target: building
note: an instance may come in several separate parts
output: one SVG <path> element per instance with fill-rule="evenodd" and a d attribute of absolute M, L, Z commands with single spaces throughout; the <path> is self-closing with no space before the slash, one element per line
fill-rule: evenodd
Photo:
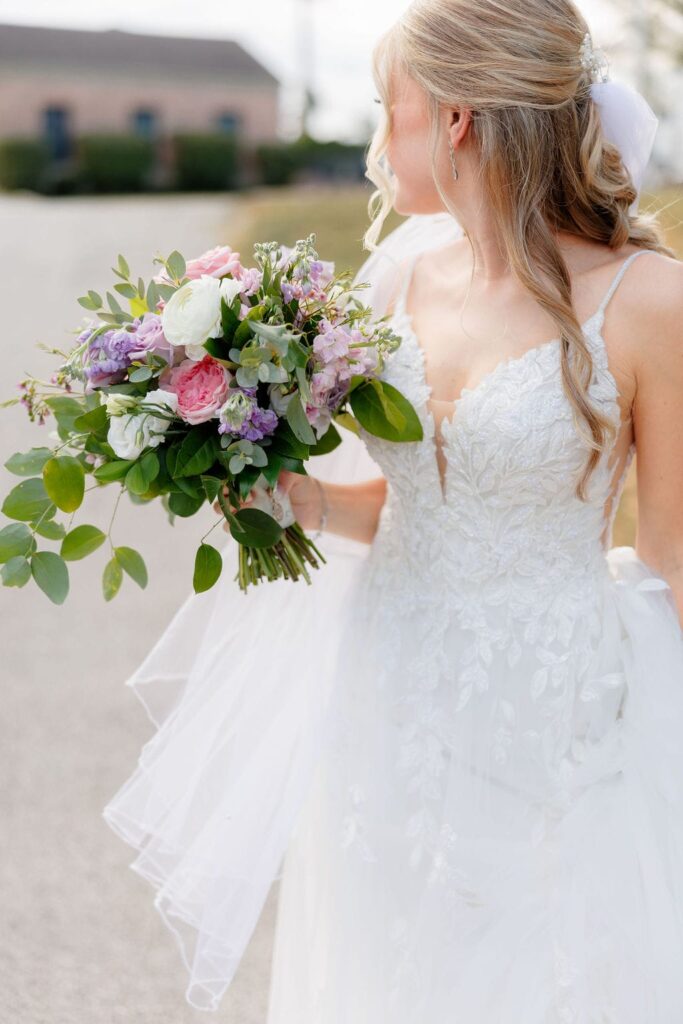
<path fill-rule="evenodd" d="M 55 159 L 69 158 L 76 136 L 99 133 L 135 133 L 148 138 L 163 140 L 175 132 L 219 132 L 237 136 L 247 144 L 277 140 L 279 81 L 237 42 L 225 39 L 184 38 L 133 33 L 117 30 L 95 31 L 0 24 L 0 138 L 45 137 Z"/>

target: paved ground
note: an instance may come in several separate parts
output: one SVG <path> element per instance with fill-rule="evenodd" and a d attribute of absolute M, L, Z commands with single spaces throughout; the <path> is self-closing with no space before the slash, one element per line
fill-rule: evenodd
<path fill-rule="evenodd" d="M 220 1024 L 261 1024 L 265 1020 L 276 885 L 222 1009 L 214 1015 L 192 1010 L 184 1001 L 185 976 L 173 938 L 152 906 L 152 887 L 127 867 L 134 853 L 101 819 L 101 808 L 129 774 L 152 727 L 138 699 L 122 685 L 190 590 L 196 538 L 205 530 L 200 524 L 177 521 L 172 533 L 162 509 L 139 510 L 122 500 L 117 515 L 116 542 L 133 545 L 144 553 L 151 576 L 146 592 L 125 578 L 121 593 L 108 605 L 100 595 L 101 552 L 70 566 L 72 591 L 63 606 L 53 605 L 32 582 L 21 590 L 0 588 L 0 852 L 0 1024 L 177 1024 L 213 1020 Z M 226 196 L 45 199 L 29 196 L 0 196 L 0 282 L 2 315 L 0 401 L 17 394 L 16 383 L 27 371 L 45 378 L 55 369 L 57 359 L 35 347 L 38 341 L 69 347 L 68 329 L 77 326 L 84 312 L 74 299 L 89 287 L 102 290 L 114 283 L 109 269 L 120 250 L 128 259 L 133 273 L 148 279 L 155 270 L 150 257 L 177 247 L 191 255 L 228 239 L 218 233 L 237 211 Z M 45 443 L 49 426 L 32 425 L 21 406 L 0 410 L 0 502 L 18 479 L 1 466 L 11 453 Z M 106 491 L 87 503 L 88 520 L 104 526 L 110 518 L 114 493 Z M 168 544 L 174 543 L 174 572 L 169 571 Z"/>

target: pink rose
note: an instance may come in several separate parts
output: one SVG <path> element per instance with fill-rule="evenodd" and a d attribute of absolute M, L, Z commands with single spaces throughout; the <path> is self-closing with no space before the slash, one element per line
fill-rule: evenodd
<path fill-rule="evenodd" d="M 236 277 L 240 276 L 242 269 L 239 252 L 234 252 L 228 245 L 223 246 L 216 246 L 196 258 L 186 261 L 186 269 L 185 276 L 190 279 L 197 279 L 204 275 L 219 278 L 229 273 Z M 159 274 L 152 279 L 157 283 L 170 283 L 170 279 L 163 268 Z"/>
<path fill-rule="evenodd" d="M 192 279 L 198 278 L 204 275 L 220 278 L 229 273 L 238 277 L 241 270 L 240 256 L 239 252 L 233 252 L 229 246 L 216 246 L 195 259 L 189 260 L 186 267 L 186 276 Z"/>
<path fill-rule="evenodd" d="M 194 425 L 204 422 L 214 417 L 227 398 L 229 385 L 232 377 L 228 370 L 208 354 L 199 361 L 184 359 L 177 367 L 165 369 L 159 379 L 161 386 L 178 395 L 177 413 L 185 422 Z"/>

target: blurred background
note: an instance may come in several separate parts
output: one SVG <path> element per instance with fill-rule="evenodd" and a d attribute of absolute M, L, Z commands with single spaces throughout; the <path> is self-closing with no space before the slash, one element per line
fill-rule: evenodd
<path fill-rule="evenodd" d="M 364 178 L 364 153 L 378 114 L 369 60 L 374 41 L 408 3 L 385 0 L 256 0 L 249 6 L 206 0 L 198 7 L 187 0 L 59 0 L 0 1 L 0 292 L 3 317 L 0 401 L 16 396 L 16 382 L 27 373 L 48 379 L 59 361 L 39 346 L 69 348 L 84 315 L 76 296 L 111 287 L 117 252 L 147 281 L 155 271 L 151 258 L 177 248 L 190 257 L 218 244 L 229 244 L 248 261 L 255 240 L 276 239 L 288 245 L 314 231 L 320 256 L 356 271 L 367 254 L 361 249 L 372 185 Z M 206 1018 L 184 1003 L 185 974 L 173 939 L 154 910 L 150 885 L 126 868 L 134 853 L 101 821 L 101 808 L 128 776 L 153 728 L 133 694 L 122 685 L 190 594 L 195 545 L 214 520 L 213 512 L 170 526 L 161 507 L 141 508 L 122 502 L 116 513 L 115 541 L 143 552 L 151 579 L 144 593 L 128 578 L 117 598 L 106 604 L 100 590 L 105 554 L 70 564 L 71 591 L 64 605 L 54 606 L 36 586 L 0 590 L 2 702 L 0 899 L 4 910 L 0 939 L 0 1024 L 174 1024 Z M 683 257 L 683 5 L 680 0 L 583 0 L 595 45 L 607 49 L 614 74 L 643 91 L 661 121 L 640 207 L 661 210 L 669 242 Z M 244 960 L 215 1020 L 243 1024 L 265 1023 L 277 886 L 273 887 Z M 13 453 L 49 443 L 53 424 L 30 424 L 21 405 L 0 410 L 0 486 L 3 497 L 18 481 L 1 464 Z M 618 512 L 613 544 L 632 544 L 635 537 L 635 459 Z M 89 495 L 85 519 L 104 528 L 111 520 L 115 495 L 102 487 Z M 403 219 L 392 213 L 385 234 Z"/>

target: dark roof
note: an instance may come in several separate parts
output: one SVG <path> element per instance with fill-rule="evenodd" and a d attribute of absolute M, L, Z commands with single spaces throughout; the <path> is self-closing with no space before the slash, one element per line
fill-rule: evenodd
<path fill-rule="evenodd" d="M 0 61 L 25 62 L 67 66 L 71 68 L 90 67 L 113 70 L 143 68 L 147 71 L 167 72 L 170 68 L 176 73 L 188 72 L 277 85 L 279 80 L 238 43 L 233 40 L 217 38 L 195 38 L 131 33 L 114 29 L 101 31 L 81 30 L 2 23 L 0 27 Z"/>

